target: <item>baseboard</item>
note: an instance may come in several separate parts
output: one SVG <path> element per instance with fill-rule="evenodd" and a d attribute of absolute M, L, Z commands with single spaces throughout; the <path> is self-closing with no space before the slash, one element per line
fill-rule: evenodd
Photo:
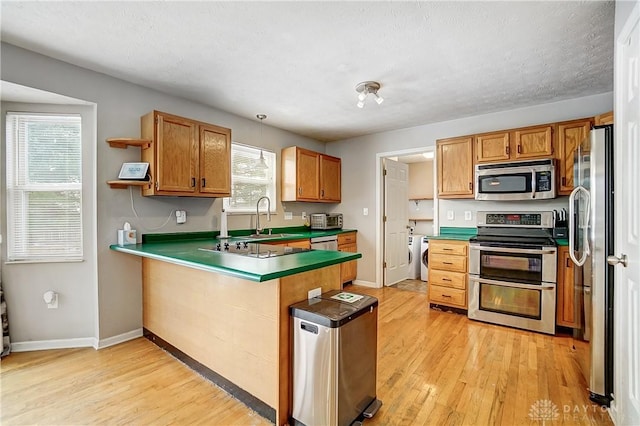
<path fill-rule="evenodd" d="M 101 349 L 121 343 L 143 336 L 143 328 L 139 328 L 119 335 L 110 337 L 105 339 L 99 339 L 96 349 Z"/>
<path fill-rule="evenodd" d="M 66 339 L 48 340 L 38 341 L 16 342 L 11 342 L 11 352 L 25 352 L 42 350 L 61 349 L 88 347 L 96 347 L 97 343 L 97 339 L 90 337 L 85 338 L 76 338 Z"/>
<path fill-rule="evenodd" d="M 353 283 L 355 285 L 359 285 L 372 288 L 379 288 L 375 282 L 368 281 L 362 280 L 354 280 Z"/>

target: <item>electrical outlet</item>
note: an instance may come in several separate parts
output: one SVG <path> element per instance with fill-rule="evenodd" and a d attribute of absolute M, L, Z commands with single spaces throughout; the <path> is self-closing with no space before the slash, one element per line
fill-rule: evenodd
<path fill-rule="evenodd" d="M 186 211 L 182 210 L 176 210 L 175 212 L 177 225 L 178 224 L 182 224 L 186 223 L 187 218 Z"/>
<path fill-rule="evenodd" d="M 292 220 L 293 217 L 292 212 L 284 212 L 284 220 Z"/>
<path fill-rule="evenodd" d="M 454 220 L 455 218 L 455 214 L 453 210 L 448 210 L 447 213 L 447 220 Z"/>
<path fill-rule="evenodd" d="M 464 217 L 466 221 L 468 221 L 472 220 L 472 212 L 470 211 L 465 211 L 465 215 Z"/>
<path fill-rule="evenodd" d="M 301 219 L 303 219 L 303 220 L 307 218 L 307 216 L 306 212 L 301 212 Z"/>

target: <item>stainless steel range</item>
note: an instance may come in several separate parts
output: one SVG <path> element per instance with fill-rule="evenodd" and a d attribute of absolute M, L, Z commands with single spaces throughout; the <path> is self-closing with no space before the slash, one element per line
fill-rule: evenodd
<path fill-rule="evenodd" d="M 478 235 L 470 240 L 469 253 L 469 302 L 468 317 L 471 319 L 535 331 L 551 334 L 555 334 L 557 249 L 555 241 L 552 237 L 553 223 L 553 212 L 478 212 Z"/>

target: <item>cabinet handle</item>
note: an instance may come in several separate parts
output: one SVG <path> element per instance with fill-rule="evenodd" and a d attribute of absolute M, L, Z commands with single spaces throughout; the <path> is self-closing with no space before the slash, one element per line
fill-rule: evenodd
<path fill-rule="evenodd" d="M 447 278 L 442 278 L 443 281 L 451 282 L 451 279 Z"/>
<path fill-rule="evenodd" d="M 443 264 L 448 265 L 453 265 L 453 263 L 449 262 L 443 262 Z"/>
<path fill-rule="evenodd" d="M 562 177 L 561 182 L 562 180 L 562 185 L 565 186 L 566 184 L 566 177 Z"/>
<path fill-rule="evenodd" d="M 299 187 L 298 192 L 299 195 L 303 194 L 302 193 L 302 189 L 303 188 Z"/>
<path fill-rule="evenodd" d="M 321 197 L 324 197 L 325 192 L 323 188 L 321 191 Z"/>
<path fill-rule="evenodd" d="M 201 185 L 203 188 L 206 187 L 206 179 L 204 178 L 202 178 L 202 185 Z"/>
<path fill-rule="evenodd" d="M 448 248 L 442 248 L 443 251 L 451 251 L 454 249 Z"/>
<path fill-rule="evenodd" d="M 569 258 L 567 258 L 565 262 L 566 264 L 566 268 L 569 268 L 570 266 L 569 262 Z"/>
<path fill-rule="evenodd" d="M 472 182 L 469 182 L 469 186 L 468 184 L 469 187 L 469 190 L 472 190 Z"/>
<path fill-rule="evenodd" d="M 510 153 L 510 148 L 511 147 L 507 146 L 505 148 L 505 153 L 508 157 Z"/>
<path fill-rule="evenodd" d="M 520 143 L 517 147 L 517 153 L 520 154 L 521 152 L 521 147 Z"/>
<path fill-rule="evenodd" d="M 441 296 L 444 298 L 450 298 L 453 296 L 442 294 Z"/>
<path fill-rule="evenodd" d="M 192 177 L 191 180 L 191 187 L 195 187 L 196 185 L 196 181 L 195 177 Z"/>

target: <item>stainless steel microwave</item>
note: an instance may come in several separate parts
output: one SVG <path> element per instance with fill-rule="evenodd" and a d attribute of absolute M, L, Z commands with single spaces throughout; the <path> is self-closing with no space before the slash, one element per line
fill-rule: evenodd
<path fill-rule="evenodd" d="M 311 229 L 342 229 L 343 225 L 343 215 L 340 213 L 320 213 L 316 214 L 311 214 L 310 219 Z"/>
<path fill-rule="evenodd" d="M 542 160 L 524 161 L 501 163 L 479 164 L 475 166 L 475 200 L 495 200 L 499 201 L 510 200 L 526 200 L 551 199 L 556 197 L 554 159 L 544 159 Z"/>

